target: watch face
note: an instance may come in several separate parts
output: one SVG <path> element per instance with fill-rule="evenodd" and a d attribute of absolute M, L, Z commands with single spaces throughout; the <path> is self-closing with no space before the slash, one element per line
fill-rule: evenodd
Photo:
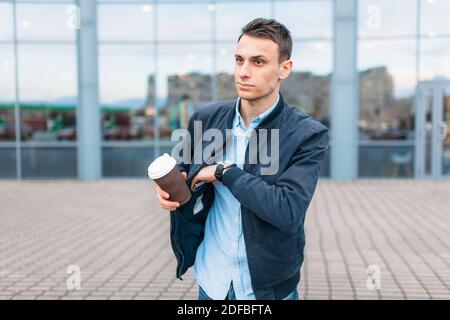
<path fill-rule="evenodd" d="M 218 181 L 221 181 L 222 173 L 224 167 L 222 163 L 223 162 L 219 162 L 214 173 L 214 175 Z"/>

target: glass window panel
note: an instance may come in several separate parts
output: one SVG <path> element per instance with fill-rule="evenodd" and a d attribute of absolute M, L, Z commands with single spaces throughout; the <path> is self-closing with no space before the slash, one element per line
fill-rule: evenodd
<path fill-rule="evenodd" d="M 433 37 L 438 36 L 443 34 L 448 35 L 450 34 L 450 22 L 449 18 L 450 10 L 450 0 L 421 0 L 421 33 L 428 36 Z"/>
<path fill-rule="evenodd" d="M 417 16 L 417 2 L 414 0 L 400 0 L 396 1 L 386 0 L 360 0 L 358 3 L 358 18 L 358 32 L 359 36 L 364 37 L 391 36 L 413 36 L 416 34 Z"/>
<path fill-rule="evenodd" d="M 399 178 L 412 178 L 414 174 L 414 146 L 361 146 L 359 149 L 359 177 L 364 178 L 373 178 L 377 177 L 382 178 L 386 177 Z"/>
<path fill-rule="evenodd" d="M 67 4 L 17 4 L 17 31 L 18 39 L 23 40 L 75 40 L 75 32 L 73 14 L 69 9 L 72 5 Z"/>
<path fill-rule="evenodd" d="M 159 122 L 161 140 L 170 140 L 171 131 L 178 128 L 186 128 L 188 120 L 196 108 L 212 100 L 212 89 L 211 84 L 212 64 L 211 45 L 162 45 L 158 47 L 158 76 L 157 80 L 158 96 L 163 98 L 164 102 L 159 112 Z"/>
<path fill-rule="evenodd" d="M 126 4 L 115 4 L 111 5 L 98 5 L 98 23 L 99 37 L 100 41 L 109 40 L 120 40 L 133 41 L 144 40 L 148 41 L 154 39 L 154 30 L 153 26 L 154 22 L 154 6 L 151 4 L 144 4 L 134 5 Z"/>
<path fill-rule="evenodd" d="M 444 38 L 440 39 L 422 39 L 420 42 L 420 59 L 419 72 L 420 80 L 443 79 L 441 78 L 450 79 L 450 38 Z"/>
<path fill-rule="evenodd" d="M 270 2 L 266 1 L 262 1 L 257 3 L 217 3 L 215 7 L 216 9 L 216 38 L 219 40 L 228 40 L 237 41 L 243 27 L 254 19 L 260 17 L 267 18 L 271 18 L 270 7 Z"/>
<path fill-rule="evenodd" d="M 1 102 L 14 102 L 15 98 L 15 79 L 14 56 L 14 48 L 12 44 L 0 44 L 0 98 Z"/>
<path fill-rule="evenodd" d="M 76 139 L 77 73 L 76 68 L 75 47 L 71 45 L 19 45 L 18 49 L 19 63 L 19 90 L 21 114 L 22 137 L 24 140 L 45 141 L 72 140 Z"/>
<path fill-rule="evenodd" d="M 13 45 L 0 45 L 0 141 L 10 141 L 15 140 L 15 124 L 14 120 L 15 90 L 14 56 Z"/>
<path fill-rule="evenodd" d="M 152 45 L 110 45 L 102 44 L 99 50 L 99 73 L 100 103 L 102 107 L 102 128 L 104 140 L 131 140 L 154 139 L 154 128 L 153 121 L 156 109 L 154 105 L 155 97 L 154 52 Z"/>
<path fill-rule="evenodd" d="M 287 102 L 298 107 L 303 111 L 311 115 L 328 127 L 330 126 L 329 116 L 330 106 L 330 89 L 332 66 L 332 43 L 328 42 L 294 42 L 292 58 L 293 62 L 293 70 L 291 74 L 282 84 L 282 92 Z"/>
<path fill-rule="evenodd" d="M 237 42 L 223 42 L 217 44 L 216 51 L 216 68 L 217 72 L 224 72 L 234 74 L 234 69 L 235 61 L 234 56 L 237 45 Z"/>
<path fill-rule="evenodd" d="M 13 14 L 12 5 L 7 3 L 0 3 L 0 40 L 4 40 L 11 41 L 13 40 Z"/>
<path fill-rule="evenodd" d="M 275 18 L 284 24 L 290 30 L 292 38 L 305 38 L 318 37 L 331 38 L 333 34 L 333 6 L 332 1 L 279 1 L 275 3 Z"/>
<path fill-rule="evenodd" d="M 158 40 L 210 40 L 212 37 L 212 26 L 211 11 L 214 8 L 209 4 L 160 4 L 157 8 L 157 34 Z"/>
<path fill-rule="evenodd" d="M 16 126 L 15 124 L 14 107 L 14 103 L 0 103 L 0 141 L 14 141 L 16 135 L 15 130 Z"/>
<path fill-rule="evenodd" d="M 359 118 L 360 140 L 397 140 L 412 139 L 414 119 L 412 106 L 415 93 L 416 77 L 416 43 L 412 40 L 393 40 L 389 41 L 360 41 L 358 51 L 359 89 L 360 109 Z"/>
<path fill-rule="evenodd" d="M 0 147 L 0 179 L 3 178 L 16 178 L 16 152 L 15 148 L 10 148 Z"/>
<path fill-rule="evenodd" d="M 41 147 L 37 148 L 31 147 L 22 147 L 22 173 L 24 178 L 77 178 L 77 151 L 76 147 L 65 147 L 53 148 Z"/>
<path fill-rule="evenodd" d="M 221 43 L 217 44 L 216 57 L 217 70 L 216 83 L 217 100 L 226 100 L 233 99 L 237 98 L 237 94 L 234 79 L 234 67 L 235 63 L 234 59 L 234 55 L 236 47 L 236 42 L 230 43 Z"/>
<path fill-rule="evenodd" d="M 102 147 L 102 168 L 104 177 L 135 177 L 148 178 L 147 173 L 147 168 L 154 158 L 154 148 L 146 146 L 147 147 Z"/>

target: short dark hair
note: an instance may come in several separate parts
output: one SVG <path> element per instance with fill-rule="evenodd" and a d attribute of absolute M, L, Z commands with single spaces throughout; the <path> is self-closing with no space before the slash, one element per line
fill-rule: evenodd
<path fill-rule="evenodd" d="M 292 51 L 292 39 L 289 30 L 281 23 L 273 19 L 257 18 L 250 22 L 242 28 L 242 32 L 238 39 L 238 43 L 241 38 L 244 35 L 252 36 L 257 37 L 269 39 L 273 41 L 278 45 L 279 51 L 279 55 L 278 59 L 280 63 L 286 59 L 290 59 Z"/>

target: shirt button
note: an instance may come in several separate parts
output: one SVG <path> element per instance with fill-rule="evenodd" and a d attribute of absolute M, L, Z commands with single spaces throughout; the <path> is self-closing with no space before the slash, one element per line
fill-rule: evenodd
<path fill-rule="evenodd" d="M 233 247 L 236 247 L 236 243 L 234 242 L 232 243 Z"/>

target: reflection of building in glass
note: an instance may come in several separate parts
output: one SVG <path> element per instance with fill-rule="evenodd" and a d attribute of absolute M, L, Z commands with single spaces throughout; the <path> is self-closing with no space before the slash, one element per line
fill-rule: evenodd
<path fill-rule="evenodd" d="M 109 105 L 102 105 L 102 136 L 104 140 L 148 140 L 153 139 L 155 134 L 154 125 L 154 118 L 156 113 L 155 102 L 155 76 L 150 74 L 147 78 L 147 91 L 145 99 L 141 100 L 140 98 L 125 100 Z"/>
<path fill-rule="evenodd" d="M 324 76 L 315 75 L 310 72 L 293 72 L 283 83 L 281 91 L 287 102 L 300 108 L 304 111 L 315 116 L 319 119 L 328 115 L 329 111 L 330 81 L 330 75 Z M 206 103 L 211 100 L 211 76 L 207 74 L 193 73 L 185 75 L 173 75 L 168 77 L 169 88 L 167 108 L 171 110 L 168 115 L 176 113 L 181 101 L 185 101 L 192 104 Z M 219 73 L 217 76 L 217 100 L 224 100 L 235 99 L 237 96 L 233 74 Z"/>
<path fill-rule="evenodd" d="M 413 125 L 413 119 L 411 111 L 412 103 L 412 97 L 398 98 L 394 97 L 394 84 L 393 79 L 386 66 L 380 66 L 359 72 L 360 122 L 361 134 L 375 140 L 384 139 L 388 140 L 408 138 Z M 303 111 L 312 115 L 327 126 L 330 126 L 329 116 L 331 75 L 317 75 L 311 72 L 292 72 L 288 78 L 283 81 L 281 91 L 286 101 L 291 104 L 298 107 Z M 217 76 L 217 94 L 218 100 L 236 99 L 234 75 L 220 72 Z"/>
<path fill-rule="evenodd" d="M 369 69 L 360 72 L 359 76 L 360 98 L 360 110 L 369 111 L 377 109 L 385 109 L 392 104 L 394 86 L 392 77 L 385 66 Z"/>
<path fill-rule="evenodd" d="M 184 97 L 188 97 L 189 102 L 207 102 L 212 100 L 211 91 L 212 78 L 210 74 L 193 73 L 183 75 L 170 75 L 168 78 L 168 105 L 171 106 L 176 104 Z"/>
<path fill-rule="evenodd" d="M 228 100 L 236 98 L 237 96 L 234 79 L 234 75 L 225 73 L 222 72 L 217 75 L 217 99 L 220 100 Z"/>
<path fill-rule="evenodd" d="M 203 74 L 196 72 L 195 72 L 184 75 L 172 75 L 168 76 L 168 98 L 165 105 L 159 114 L 160 120 L 159 118 L 160 136 L 163 137 L 169 137 L 172 131 L 179 128 L 186 128 L 190 117 L 192 114 L 192 106 L 195 104 L 203 104 L 212 100 L 212 76 L 209 74 Z"/>
<path fill-rule="evenodd" d="M 408 131 L 412 126 L 410 114 L 411 110 L 411 97 L 396 99 L 393 94 L 394 88 L 393 80 L 386 66 L 382 66 L 365 70 L 359 73 L 360 85 L 360 128 L 363 133 L 373 132 L 369 135 L 373 139 L 405 139 Z M 287 79 L 283 81 L 281 91 L 286 101 L 314 117 L 329 127 L 329 107 L 330 95 L 331 75 L 317 75 L 311 72 L 298 72 L 294 71 Z M 169 87 L 168 101 L 161 116 L 165 118 L 160 120 L 168 129 L 172 129 L 186 126 L 186 120 L 180 120 L 184 115 L 188 115 L 192 112 L 187 109 L 189 105 L 196 105 L 210 101 L 211 97 L 211 76 L 207 74 L 193 73 L 185 75 L 173 75 L 168 77 Z M 234 75 L 221 72 L 217 76 L 217 100 L 226 100 L 236 98 Z"/>
<path fill-rule="evenodd" d="M 178 98 L 178 101 L 167 105 L 163 108 L 159 114 L 159 123 L 160 137 L 167 138 L 171 136 L 172 131 L 181 128 L 187 128 L 189 120 L 193 112 L 191 109 L 192 103 L 188 101 L 190 100 L 190 96 L 186 94 Z"/>
<path fill-rule="evenodd" d="M 147 91 L 146 104 L 146 108 L 153 108 L 154 110 L 155 98 L 155 76 L 153 75 L 149 75 L 147 81 Z M 150 111 L 149 111 L 147 112 L 152 112 Z"/>
<path fill-rule="evenodd" d="M 411 111 L 412 101 L 412 97 L 400 98 L 394 97 L 394 84 L 392 76 L 386 66 L 382 66 L 365 70 L 359 73 L 359 80 L 360 118 L 359 125 L 362 138 L 368 138 L 372 140 L 383 140 L 404 139 L 408 138 L 409 131 L 412 129 L 412 116 Z"/>
<path fill-rule="evenodd" d="M 26 141 L 30 140 L 33 141 L 76 141 L 76 124 L 75 105 L 64 105 L 35 103 L 20 104 L 21 128 L 20 130 L 21 140 Z M 14 130 L 7 130 L 6 133 L 11 139 L 15 139 L 15 134 Z M 12 123 L 9 123 L 8 128 L 13 129 Z"/>
<path fill-rule="evenodd" d="M 9 103 L 4 103 L 0 104 L 0 141 L 5 140 L 14 140 L 15 138 L 15 134 L 14 111 L 14 105 Z"/>
<path fill-rule="evenodd" d="M 288 78 L 282 82 L 281 92 L 284 96 L 285 100 L 292 105 L 298 107 L 303 111 L 317 118 L 319 121 L 326 122 L 325 117 L 327 117 L 329 113 L 330 85 L 331 76 L 329 75 L 323 76 L 314 74 L 310 72 L 292 72 Z"/>
<path fill-rule="evenodd" d="M 89 46 L 76 42 L 75 31 L 62 27 L 53 10 L 64 5 L 26 1 L 16 1 L 13 8 L 13 1 L 3 1 L 1 10 L 6 22 L 21 21 L 24 11 L 40 11 L 39 17 L 47 23 L 38 28 L 31 18 L 25 24 L 19 24 L 15 34 L 12 27 L 3 31 L 0 54 L 3 64 L 0 73 L 0 177 L 20 177 L 29 177 L 76 176 L 77 159 L 90 159 L 91 155 L 77 143 L 77 108 L 91 116 L 99 110 L 102 117 L 102 138 L 109 141 L 102 145 L 103 176 L 144 176 L 146 162 L 168 147 L 170 135 L 175 128 L 184 127 L 193 111 L 212 101 L 236 99 L 232 49 L 247 14 L 232 23 L 236 28 L 230 28 L 228 16 L 236 10 L 225 13 L 223 1 L 218 0 L 217 10 L 206 10 L 209 4 L 184 5 L 175 0 L 170 6 L 181 10 L 179 16 L 188 21 L 200 17 L 205 24 L 187 24 L 176 16 L 163 1 L 155 1 L 152 11 L 142 10 L 139 5 L 120 0 L 95 3 L 89 10 L 98 10 L 96 20 L 78 30 L 89 38 Z M 359 177 L 382 177 L 413 176 L 411 169 L 424 155 L 416 155 L 418 130 L 413 107 L 416 85 L 428 80 L 449 80 L 448 55 L 445 34 L 449 21 L 445 15 L 449 7 L 449 1 L 427 1 L 418 7 L 416 1 L 400 1 L 394 5 L 375 0 L 383 10 L 383 28 L 373 29 L 367 23 L 367 8 L 373 5 L 371 1 L 356 1 L 360 9 L 348 15 L 356 24 L 356 34 L 334 32 L 333 28 L 343 23 L 336 14 L 341 1 L 276 1 L 249 11 L 249 3 L 233 3 L 238 11 L 257 16 L 270 15 L 289 26 L 294 39 L 293 54 L 296 70 L 282 83 L 282 92 L 287 102 L 298 107 L 330 128 L 331 150 L 342 155 L 352 148 L 359 150 Z M 83 65 L 97 54 L 92 48 L 98 48 L 98 74 L 87 72 L 91 77 L 77 88 L 76 79 L 83 80 L 78 71 L 85 71 Z M 24 151 L 31 145 L 42 156 L 42 163 L 60 162 L 69 165 L 73 170 L 56 171 L 35 163 L 35 152 Z M 428 131 L 441 132 L 445 123 L 449 127 L 449 102 L 445 102 L 443 123 L 431 123 L 433 116 L 427 108 L 426 118 Z M 341 86 L 331 81 L 331 75 L 342 76 L 342 69 L 350 73 L 359 72 L 358 80 Z M 353 128 L 355 124 L 349 121 L 358 118 L 359 136 L 335 136 L 348 118 L 348 125 Z M 330 163 L 334 163 L 335 173 L 344 172 L 347 177 L 355 173 L 350 170 L 342 170 L 337 154 L 324 162 L 324 173 L 330 175 Z M 450 133 L 443 141 L 444 172 L 450 172 Z M 333 98 L 335 114 L 331 114 L 331 95 L 332 87 L 339 98 L 358 94 L 356 101 L 345 100 L 346 106 L 338 105 L 340 100 Z M 448 82 L 445 97 L 421 103 L 426 107 L 448 101 L 450 82 Z M 344 60 L 354 54 L 358 57 L 355 65 Z M 83 92 L 90 84 L 98 84 L 98 90 Z M 77 52 L 88 50 L 89 54 L 76 60 Z M 14 143 L 17 128 L 23 144 Z M 98 110 L 93 106 L 94 96 L 99 96 Z M 86 92 L 92 99 L 78 100 Z M 98 29 L 98 37 L 90 37 L 94 29 Z M 337 115 L 340 110 L 346 110 L 351 114 Z M 349 44 L 350 36 L 356 42 L 355 47 Z M 82 2 L 79 6 L 89 6 L 92 2 Z M 14 118 L 15 110 L 20 114 L 20 119 Z M 132 144 L 117 140 L 135 140 Z M 442 166 L 437 162 L 429 162 L 436 167 Z M 429 149 L 437 149 L 430 141 Z M 19 59 L 14 59 L 15 48 Z M 152 21 L 164 21 L 153 25 Z M 343 146 L 339 141 L 349 142 Z"/>

